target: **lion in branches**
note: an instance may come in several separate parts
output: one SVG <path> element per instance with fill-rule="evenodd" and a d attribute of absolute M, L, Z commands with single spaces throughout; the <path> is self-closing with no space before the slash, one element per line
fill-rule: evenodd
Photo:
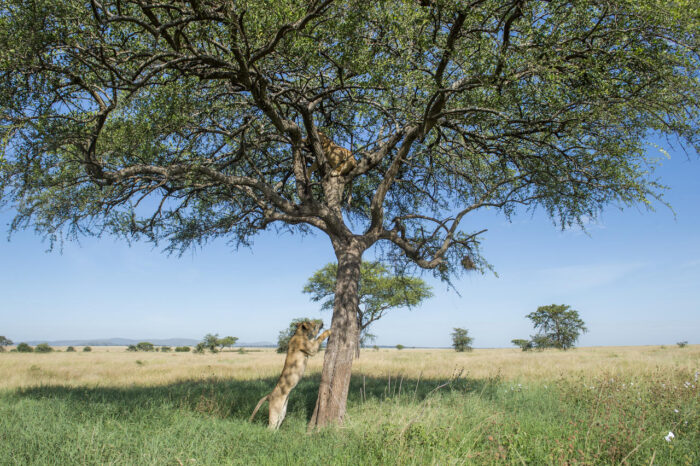
<path fill-rule="evenodd" d="M 296 332 L 290 340 L 283 369 L 280 377 L 272 392 L 260 399 L 255 408 L 250 418 L 251 423 L 262 404 L 267 400 L 269 403 L 269 413 L 268 428 L 273 430 L 278 429 L 286 415 L 287 405 L 290 393 L 302 377 L 306 367 L 308 357 L 316 354 L 322 342 L 331 335 L 331 330 L 325 330 L 318 338 L 312 339 L 317 335 L 323 324 L 319 321 L 314 323 L 308 321 L 304 321 L 297 324 Z"/>
<path fill-rule="evenodd" d="M 319 135 L 322 149 L 329 164 L 332 169 L 331 175 L 336 176 L 343 176 L 348 174 L 356 166 L 357 162 L 351 151 L 336 144 L 322 132 L 319 132 Z M 310 174 L 318 170 L 318 162 L 314 162 L 310 169 Z"/>

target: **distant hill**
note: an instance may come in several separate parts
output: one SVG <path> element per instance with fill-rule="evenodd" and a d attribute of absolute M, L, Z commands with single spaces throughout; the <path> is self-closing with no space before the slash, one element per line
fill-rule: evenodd
<path fill-rule="evenodd" d="M 34 345 L 41 343 L 47 343 L 51 346 L 126 346 L 145 341 L 152 343 L 157 346 L 189 346 L 196 345 L 200 340 L 188 338 L 149 339 L 139 339 L 113 338 L 99 338 L 95 339 L 75 340 L 58 340 L 52 341 L 40 340 L 28 341 L 27 344 Z"/>
<path fill-rule="evenodd" d="M 138 339 L 116 338 L 98 338 L 96 339 L 74 340 L 57 340 L 53 341 L 37 340 L 27 341 L 28 344 L 34 346 L 41 343 L 46 343 L 52 346 L 125 346 L 134 345 L 140 342 L 149 342 L 157 346 L 194 346 L 202 340 L 187 338 L 149 339 L 150 338 Z M 262 342 L 237 342 L 235 347 L 276 347 L 276 345 L 270 342 L 260 341 Z"/>

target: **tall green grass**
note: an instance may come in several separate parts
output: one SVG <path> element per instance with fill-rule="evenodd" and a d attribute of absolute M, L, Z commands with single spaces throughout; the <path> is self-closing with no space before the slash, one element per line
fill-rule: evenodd
<path fill-rule="evenodd" d="M 278 432 L 267 432 L 265 408 L 252 424 L 246 421 L 256 402 L 272 388 L 277 379 L 242 381 L 231 379 L 192 380 L 163 386 L 95 387 L 44 386 L 0 391 L 0 464 L 337 464 L 651 464 L 700 464 L 700 405 L 697 375 L 691 371 L 666 369 L 651 376 L 622 378 L 601 374 L 577 379 L 567 378 L 520 383 L 495 377 L 478 379 L 465 377 L 437 380 L 355 376 L 352 380 L 346 425 L 307 435 L 306 424 L 313 408 L 319 382 L 318 374 L 305 378 L 291 394 L 287 418 Z M 664 438 L 671 430 L 676 437 L 668 443 Z"/>

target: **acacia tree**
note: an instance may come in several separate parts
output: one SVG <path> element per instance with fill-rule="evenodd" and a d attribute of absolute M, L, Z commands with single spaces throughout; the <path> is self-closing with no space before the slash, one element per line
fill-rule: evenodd
<path fill-rule="evenodd" d="M 5 351 L 5 346 L 9 346 L 13 345 L 13 341 L 4 336 L 0 336 L 0 352 Z"/>
<path fill-rule="evenodd" d="M 541 207 L 562 226 L 595 216 L 605 205 L 649 204 L 661 188 L 649 175 L 643 140 L 651 131 L 674 136 L 698 150 L 698 7 L 686 1 L 440 0 L 316 0 L 242 1 L 184 0 L 156 3 L 145 0 L 2 0 L 0 10 L 0 123 L 0 139 L 3 143 L 1 197 L 18 212 L 10 229 L 33 227 L 52 241 L 105 232 L 167 244 L 168 250 L 181 250 L 219 236 L 229 238 L 234 245 L 247 245 L 255 234 L 268 228 L 321 232 L 328 237 L 339 262 L 334 310 L 317 403 L 309 427 L 343 420 L 358 329 L 356 314 L 362 254 L 377 244 L 383 259 L 397 266 L 426 268 L 446 280 L 463 269 L 485 269 L 478 247 L 482 232 L 464 221 L 480 209 L 491 208 L 509 216 L 519 207 Z M 324 153 L 321 134 L 351 151 L 357 162 L 338 174 Z"/>
<path fill-rule="evenodd" d="M 360 275 L 358 283 L 358 306 L 356 310 L 357 325 L 359 330 L 355 356 L 359 357 L 360 347 L 375 336 L 369 333 L 369 328 L 372 323 L 383 317 L 388 310 L 403 307 L 411 307 L 416 306 L 425 299 L 433 296 L 430 288 L 422 279 L 403 275 L 393 275 L 382 263 L 375 261 L 362 261 L 360 268 Z M 337 263 L 329 263 L 319 270 L 315 272 L 304 287 L 303 292 L 311 295 L 311 299 L 316 302 L 321 301 L 321 310 L 332 310 L 334 306 L 338 267 Z"/>
<path fill-rule="evenodd" d="M 471 345 L 474 339 L 473 337 L 468 337 L 468 329 L 458 328 L 453 328 L 453 332 L 451 333 L 452 341 L 452 345 L 458 353 L 459 352 L 472 351 L 472 346 Z"/>
<path fill-rule="evenodd" d="M 574 346 L 580 334 L 587 332 L 584 321 L 580 317 L 578 311 L 572 309 L 567 305 L 559 305 L 554 304 L 546 306 L 540 306 L 536 311 L 525 316 L 532 321 L 536 330 L 538 330 L 538 334 L 532 337 L 532 342 L 533 346 L 539 349 L 550 347 L 566 350 Z"/>

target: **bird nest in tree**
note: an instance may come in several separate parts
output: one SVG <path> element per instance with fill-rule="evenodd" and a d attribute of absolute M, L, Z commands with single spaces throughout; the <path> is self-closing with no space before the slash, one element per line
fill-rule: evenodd
<path fill-rule="evenodd" d="M 465 270 L 472 270 L 476 269 L 475 263 L 469 255 L 466 255 L 462 258 L 461 263 L 462 265 Z"/>

